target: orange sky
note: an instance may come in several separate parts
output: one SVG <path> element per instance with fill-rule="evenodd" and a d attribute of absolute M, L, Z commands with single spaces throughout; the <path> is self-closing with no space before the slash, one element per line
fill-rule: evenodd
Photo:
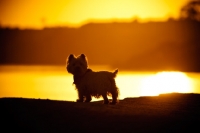
<path fill-rule="evenodd" d="M 25 28 L 41 28 L 45 26 L 61 26 L 65 25 L 72 26 L 79 26 L 90 21 L 123 21 L 131 21 L 136 18 L 140 18 L 140 21 L 146 21 L 150 19 L 153 20 L 160 20 L 162 21 L 168 19 L 168 17 L 178 18 L 180 9 L 188 0 L 0 0 L 0 22 L 1 26 L 7 26 Z"/>

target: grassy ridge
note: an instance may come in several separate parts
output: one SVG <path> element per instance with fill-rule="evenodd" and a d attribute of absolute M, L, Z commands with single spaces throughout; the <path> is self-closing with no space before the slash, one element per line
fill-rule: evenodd
<path fill-rule="evenodd" d="M 64 101 L 45 100 L 35 99 L 13 98 L 1 98 L 0 101 L 1 112 L 3 124 L 2 126 L 6 131 L 13 130 L 17 131 L 36 132 L 87 132 L 106 132 L 110 131 L 115 132 L 171 132 L 191 131 L 199 128 L 198 124 L 200 121 L 200 94 L 184 94 L 174 93 L 172 94 L 164 94 L 159 96 L 151 97 L 129 98 L 120 101 L 120 103 L 116 105 L 103 105 L 101 101 L 97 102 L 85 103 L 79 103 Z M 10 128 L 6 128 L 9 126 Z"/>

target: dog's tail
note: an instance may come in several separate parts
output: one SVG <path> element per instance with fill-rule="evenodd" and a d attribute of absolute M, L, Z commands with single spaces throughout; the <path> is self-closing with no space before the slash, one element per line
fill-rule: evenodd
<path fill-rule="evenodd" d="M 118 72 L 118 69 L 116 69 L 113 73 L 113 77 L 115 78 Z"/>

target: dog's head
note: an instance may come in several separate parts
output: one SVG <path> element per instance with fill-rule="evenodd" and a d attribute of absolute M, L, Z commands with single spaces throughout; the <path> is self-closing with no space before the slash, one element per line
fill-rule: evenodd
<path fill-rule="evenodd" d="M 66 62 L 67 64 L 66 68 L 68 72 L 74 75 L 78 76 L 82 76 L 86 72 L 88 68 L 88 64 L 86 56 L 83 54 L 82 54 L 78 56 L 77 57 L 72 54 L 71 53 L 68 57 Z"/>

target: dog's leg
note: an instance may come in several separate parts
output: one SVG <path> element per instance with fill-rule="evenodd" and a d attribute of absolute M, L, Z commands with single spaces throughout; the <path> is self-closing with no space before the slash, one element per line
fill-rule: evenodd
<path fill-rule="evenodd" d="M 87 96 L 86 94 L 86 98 L 85 102 L 90 102 L 92 99 L 90 94 L 88 94 Z"/>
<path fill-rule="evenodd" d="M 112 95 L 112 100 L 111 104 L 116 104 L 117 102 L 117 100 L 116 93 L 111 93 Z"/>
<path fill-rule="evenodd" d="M 118 89 L 115 85 L 115 88 L 114 86 L 111 92 L 112 96 L 112 100 L 111 104 L 116 104 L 117 102 L 118 93 L 117 89 Z"/>
<path fill-rule="evenodd" d="M 84 100 L 83 93 L 80 91 L 78 91 L 78 95 L 79 99 L 77 99 L 77 102 L 83 102 Z"/>
<path fill-rule="evenodd" d="M 107 104 L 109 103 L 108 97 L 107 99 L 107 94 L 105 93 L 106 94 L 102 94 L 102 96 L 104 100 L 104 102 L 102 103 Z"/>

